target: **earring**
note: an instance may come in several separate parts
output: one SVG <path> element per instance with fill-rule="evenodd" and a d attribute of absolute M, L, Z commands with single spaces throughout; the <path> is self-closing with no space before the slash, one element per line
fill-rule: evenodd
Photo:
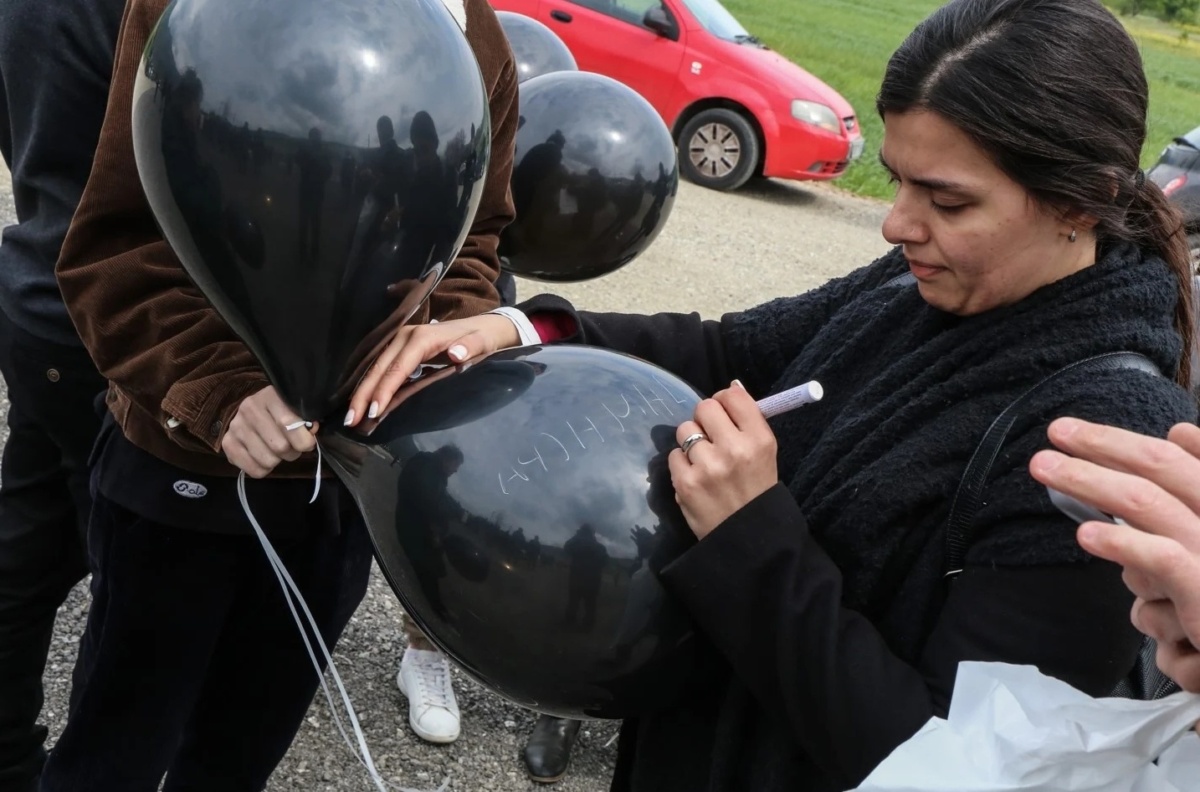
<path fill-rule="evenodd" d="M 1073 243 L 1077 241 L 1077 231 L 1073 228 L 1068 238 L 1069 242 Z"/>

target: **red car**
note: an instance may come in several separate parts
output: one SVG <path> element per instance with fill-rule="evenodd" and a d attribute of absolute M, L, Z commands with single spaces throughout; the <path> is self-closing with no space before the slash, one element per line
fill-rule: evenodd
<path fill-rule="evenodd" d="M 693 182 L 719 190 L 734 190 L 755 175 L 792 179 L 835 179 L 863 152 L 863 141 L 852 106 L 832 88 L 797 65 L 762 45 L 716 0 L 490 0 L 495 8 L 531 16 L 550 27 L 567 45 L 582 70 L 605 74 L 630 86 L 647 99 L 664 119 L 679 145 L 681 173 Z"/>

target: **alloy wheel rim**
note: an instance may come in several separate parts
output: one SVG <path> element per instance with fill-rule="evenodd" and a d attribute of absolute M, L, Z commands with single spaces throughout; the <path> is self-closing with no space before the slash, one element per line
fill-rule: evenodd
<path fill-rule="evenodd" d="M 740 162 L 742 155 L 740 140 L 732 128 L 725 124 L 717 122 L 712 122 L 699 127 L 692 136 L 688 146 L 690 162 L 698 172 L 709 178 L 716 179 L 724 178 L 734 171 Z"/>

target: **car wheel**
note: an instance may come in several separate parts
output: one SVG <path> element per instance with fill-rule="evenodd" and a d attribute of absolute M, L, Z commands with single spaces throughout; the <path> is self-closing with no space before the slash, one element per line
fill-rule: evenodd
<path fill-rule="evenodd" d="M 680 164 L 682 175 L 690 181 L 715 190 L 730 191 L 742 186 L 756 172 L 760 150 L 758 139 L 749 121 L 740 113 L 722 108 L 714 108 L 699 112 L 685 125 L 680 135 Z"/>

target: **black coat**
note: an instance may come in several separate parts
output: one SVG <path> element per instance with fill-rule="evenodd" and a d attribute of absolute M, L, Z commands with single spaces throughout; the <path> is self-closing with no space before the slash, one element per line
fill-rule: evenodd
<path fill-rule="evenodd" d="M 711 393 L 738 377 L 757 398 L 815 378 L 825 389 L 824 401 L 775 418 L 781 483 L 752 502 L 663 571 L 665 584 L 684 602 L 719 655 L 721 669 L 675 709 L 625 722 L 613 789 L 650 792 L 847 790 L 857 785 L 878 763 L 933 716 L 945 716 L 959 661 L 976 659 L 1031 664 L 1093 695 L 1106 695 L 1132 666 L 1141 639 L 1129 623 L 1130 595 L 1116 566 L 1089 558 L 1075 543 L 1073 523 L 1057 511 L 1026 469 L 1033 452 L 1048 445 L 1045 428 L 1054 417 L 1072 415 L 1161 436 L 1176 422 L 1195 420 L 1193 400 L 1170 380 L 1183 346 L 1172 325 L 1177 286 L 1166 264 L 1127 245 L 1115 245 L 1096 265 L 1038 290 L 1017 304 L 963 319 L 925 304 L 915 286 L 888 284 L 906 265 L 899 251 L 814 291 L 707 322 L 694 315 L 639 316 L 578 313 L 578 341 L 614 348 L 654 361 Z M 1091 355 L 1124 350 L 1148 355 L 1168 377 L 1128 370 L 1069 377 L 1037 396 L 1014 426 L 989 478 L 965 570 L 949 585 L 943 581 L 945 520 L 964 467 L 989 424 L 1014 399 L 1046 375 Z M 527 302 L 526 312 L 573 309 L 552 297 Z"/>

